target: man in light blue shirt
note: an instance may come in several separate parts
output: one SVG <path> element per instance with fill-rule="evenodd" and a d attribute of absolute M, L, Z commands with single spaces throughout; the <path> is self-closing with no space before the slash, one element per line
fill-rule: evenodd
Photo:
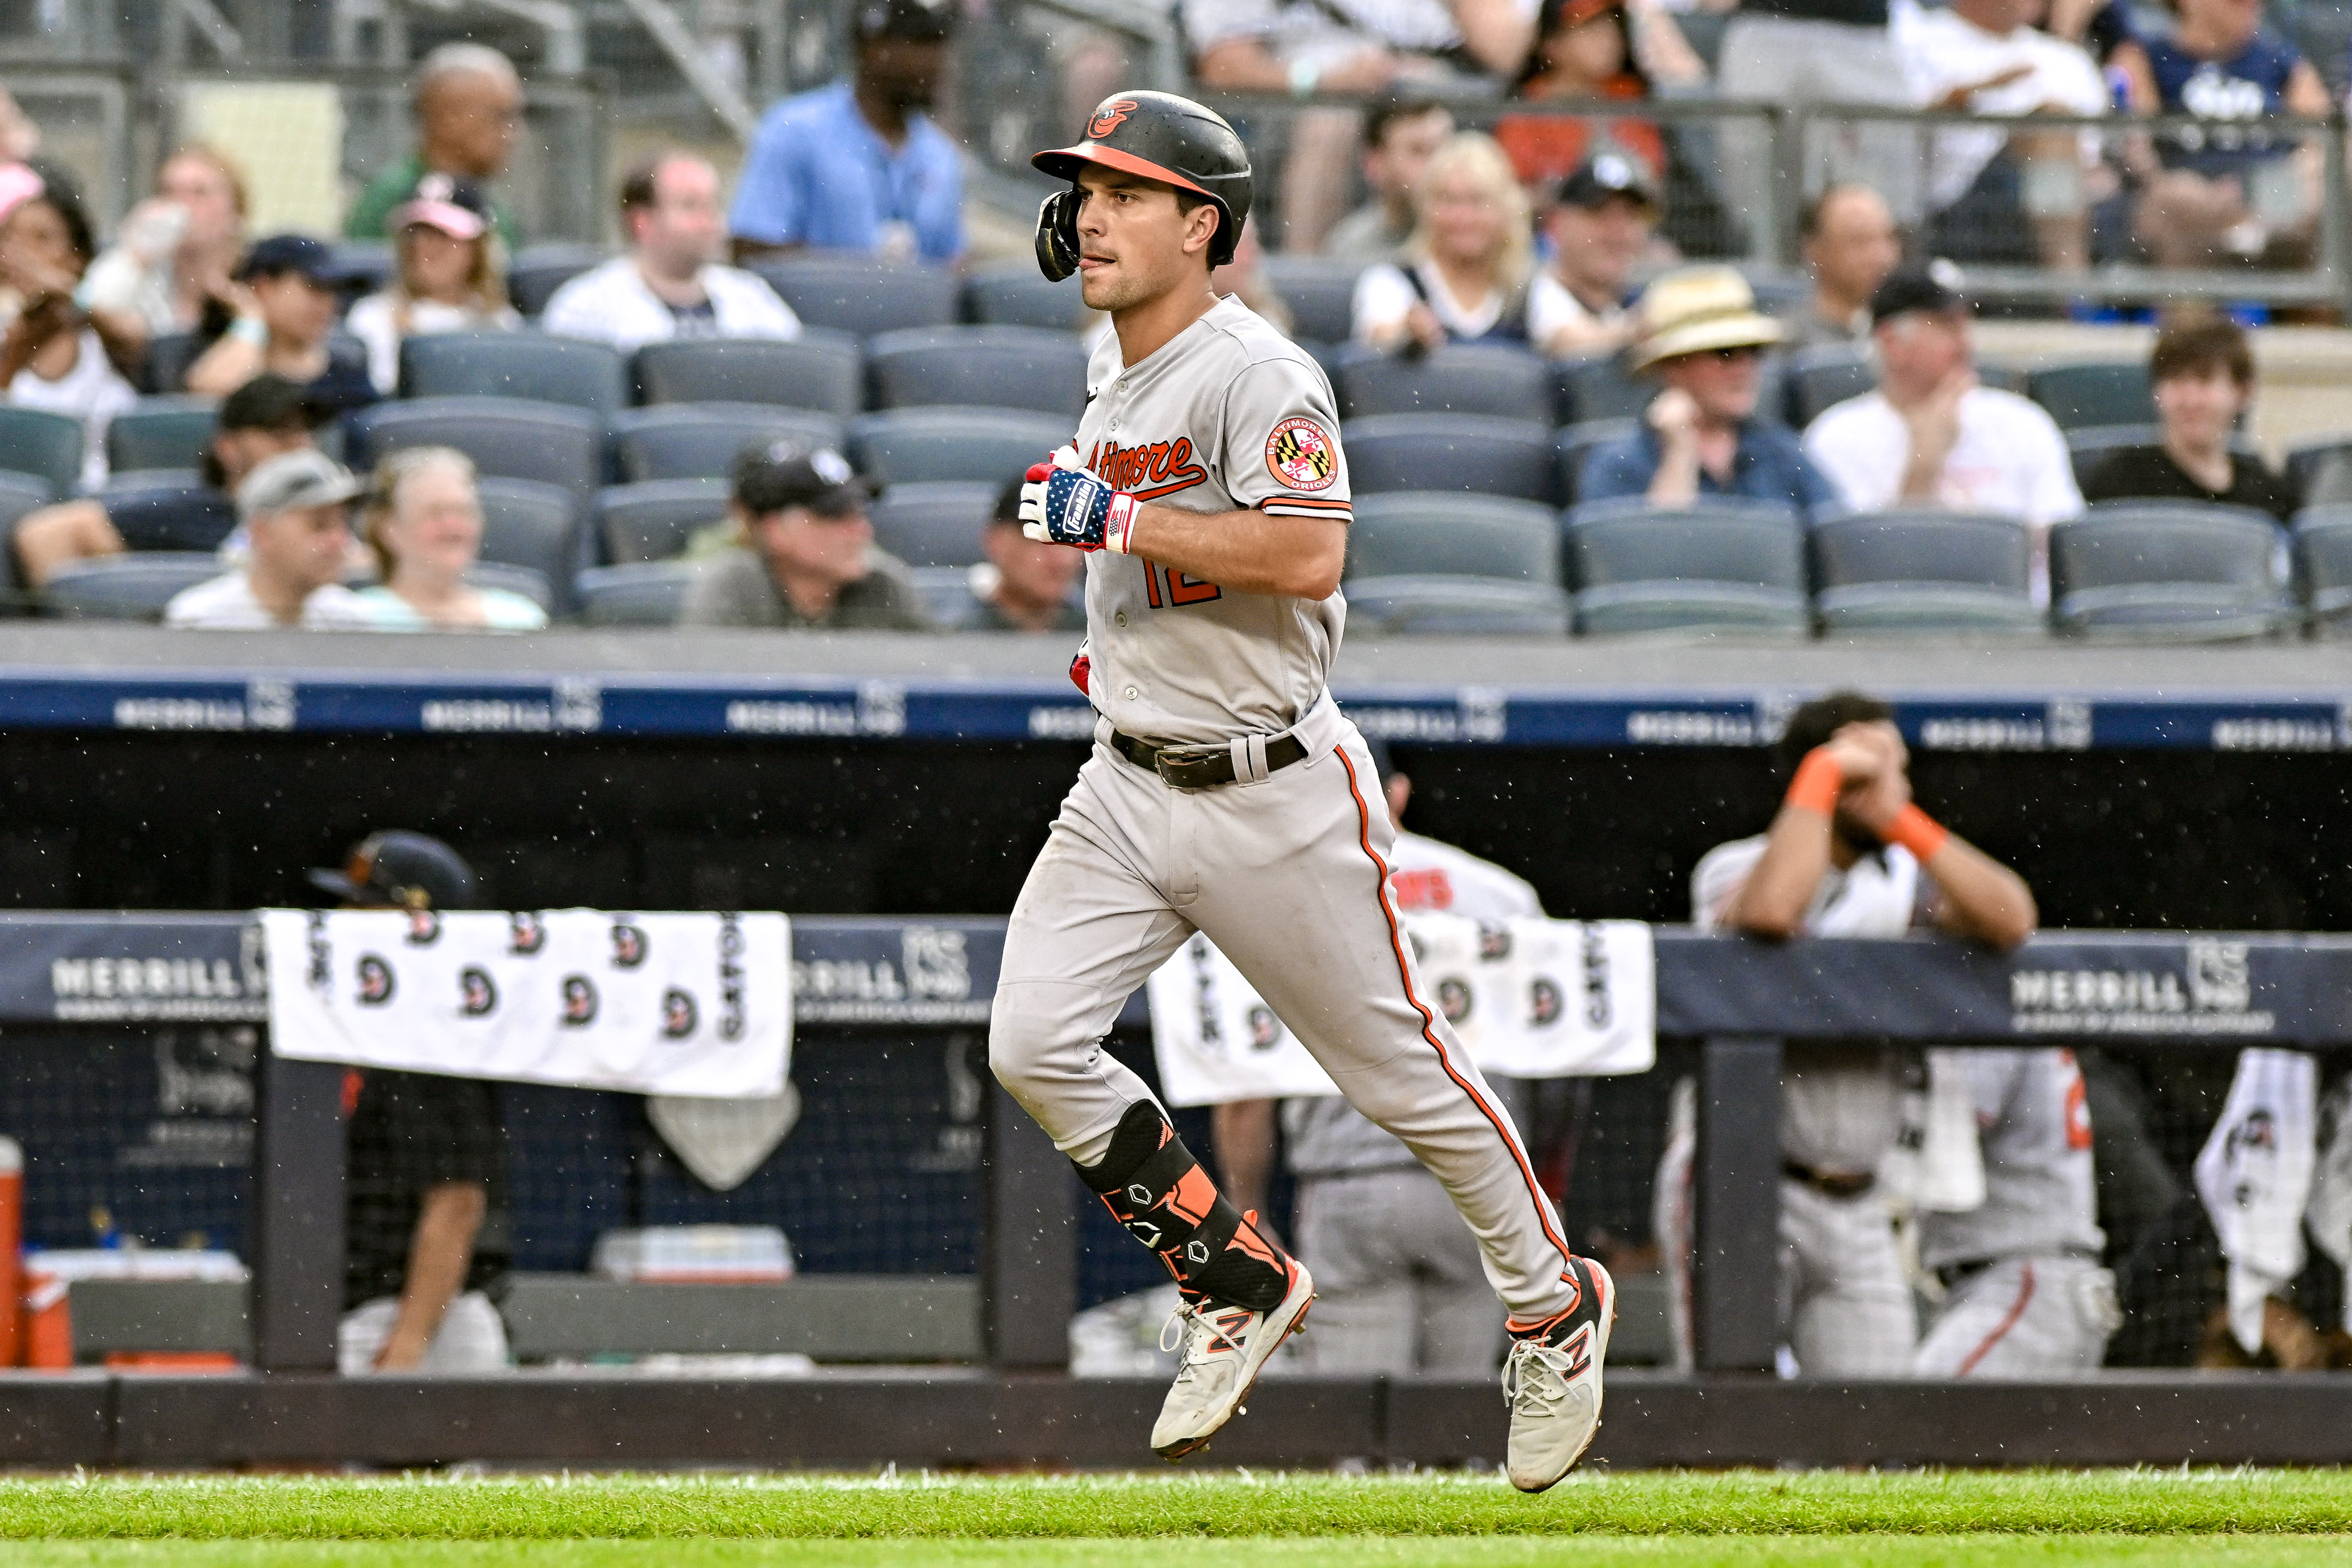
<path fill-rule="evenodd" d="M 857 60 L 855 78 L 780 101 L 762 118 L 740 179 L 730 222 L 738 262 L 802 248 L 866 252 L 889 261 L 953 262 L 962 251 L 961 162 L 957 147 L 924 112 L 934 100 L 954 22 L 953 0 L 859 0 L 853 19 Z"/>

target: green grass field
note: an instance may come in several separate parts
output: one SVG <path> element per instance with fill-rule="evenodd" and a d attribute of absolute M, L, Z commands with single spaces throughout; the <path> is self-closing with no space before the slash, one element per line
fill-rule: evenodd
<path fill-rule="evenodd" d="M 2352 1472 L 2239 1470 L 1913 1474 L 1590 1474 L 1529 1500 L 1491 1475 L 1348 1477 L 1246 1472 L 1078 1477 L 500 1477 L 485 1479 L 89 1478 L 0 1480 L 0 1563 L 228 1568 L 719 1568 L 778 1563 L 860 1568 L 1033 1564 L 1046 1568 L 1247 1565 L 1251 1568 L 1517 1568 L 1523 1564 L 1755 1564 L 1815 1568 L 1975 1568 L 1979 1566 L 2352 1564 Z"/>

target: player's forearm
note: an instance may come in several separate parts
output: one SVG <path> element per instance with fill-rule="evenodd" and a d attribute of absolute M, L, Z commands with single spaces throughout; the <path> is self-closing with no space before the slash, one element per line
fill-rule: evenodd
<path fill-rule="evenodd" d="M 471 1262 L 474 1242 L 487 1208 L 487 1191 L 478 1184 L 447 1183 L 431 1188 L 424 1198 L 412 1239 L 397 1315 L 378 1364 L 392 1369 L 414 1365 L 432 1341 L 449 1305 L 461 1290 Z"/>
<path fill-rule="evenodd" d="M 1266 1206 L 1276 1152 L 1276 1101 L 1252 1100 L 1216 1105 L 1212 1112 L 1212 1145 L 1223 1190 L 1237 1209 L 1263 1212 Z"/>
<path fill-rule="evenodd" d="M 1167 506 L 1148 505 L 1138 507 L 1127 550 L 1230 591 L 1320 600 L 1337 591 L 1345 560 L 1346 525 L 1336 520 L 1275 515 L 1253 509 L 1222 513 L 1198 513 Z"/>
<path fill-rule="evenodd" d="M 2038 907 L 2029 887 L 2017 873 L 1957 836 L 1949 837 L 1923 867 L 1941 894 L 1940 923 L 1949 929 L 2006 949 L 2022 943 L 2038 927 Z"/>
<path fill-rule="evenodd" d="M 1805 914 L 1831 864 L 1832 821 L 1828 813 L 1784 804 L 1769 829 L 1765 849 L 1748 878 L 1723 912 L 1722 925 L 1759 936 L 1787 939 L 1798 934 Z"/>

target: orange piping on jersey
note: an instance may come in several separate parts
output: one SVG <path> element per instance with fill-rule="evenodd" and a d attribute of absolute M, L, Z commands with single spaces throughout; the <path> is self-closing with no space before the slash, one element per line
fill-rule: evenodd
<path fill-rule="evenodd" d="M 1351 501 L 1302 497 L 1285 494 L 1267 497 L 1255 504 L 1260 510 L 1275 507 L 1293 507 L 1320 511 L 1349 513 L 1352 511 Z"/>
<path fill-rule="evenodd" d="M 1516 1139 L 1497 1113 L 1454 1067 L 1445 1049 L 1433 1034 L 1433 1015 L 1413 992 L 1399 921 L 1388 895 L 1389 867 L 1370 843 L 1368 810 L 1351 761 L 1342 747 L 1332 752 L 1344 768 L 1359 817 L 1360 847 L 1378 873 L 1378 900 L 1391 933 L 1391 946 L 1408 1001 L 1423 1019 L 1422 1036 L 1435 1051 L 1443 1069 L 1493 1125 L 1517 1164 L 1546 1237 L 1561 1255 L 1564 1267 L 1560 1277 L 1576 1293 L 1563 1312 L 1573 1312 L 1581 1297 L 1581 1286 L 1569 1260 L 1573 1255 L 1553 1228 L 1545 1197 Z"/>
<path fill-rule="evenodd" d="M 2021 1318 L 2034 1293 L 2035 1281 L 2032 1263 L 2028 1261 L 2022 1265 L 2021 1289 L 2018 1298 L 2003 1318 L 1986 1338 L 1962 1363 L 1953 1375 L 1966 1377 Z"/>

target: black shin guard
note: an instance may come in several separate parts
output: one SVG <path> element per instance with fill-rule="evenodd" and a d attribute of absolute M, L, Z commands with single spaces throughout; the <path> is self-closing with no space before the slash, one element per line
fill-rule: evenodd
<path fill-rule="evenodd" d="M 1076 1169 L 1122 1227 L 1159 1256 L 1185 1292 L 1262 1312 L 1278 1305 L 1288 1288 L 1288 1272 L 1273 1245 L 1225 1199 L 1152 1102 L 1131 1104 L 1115 1133 L 1109 1150 L 1099 1164 Z"/>

